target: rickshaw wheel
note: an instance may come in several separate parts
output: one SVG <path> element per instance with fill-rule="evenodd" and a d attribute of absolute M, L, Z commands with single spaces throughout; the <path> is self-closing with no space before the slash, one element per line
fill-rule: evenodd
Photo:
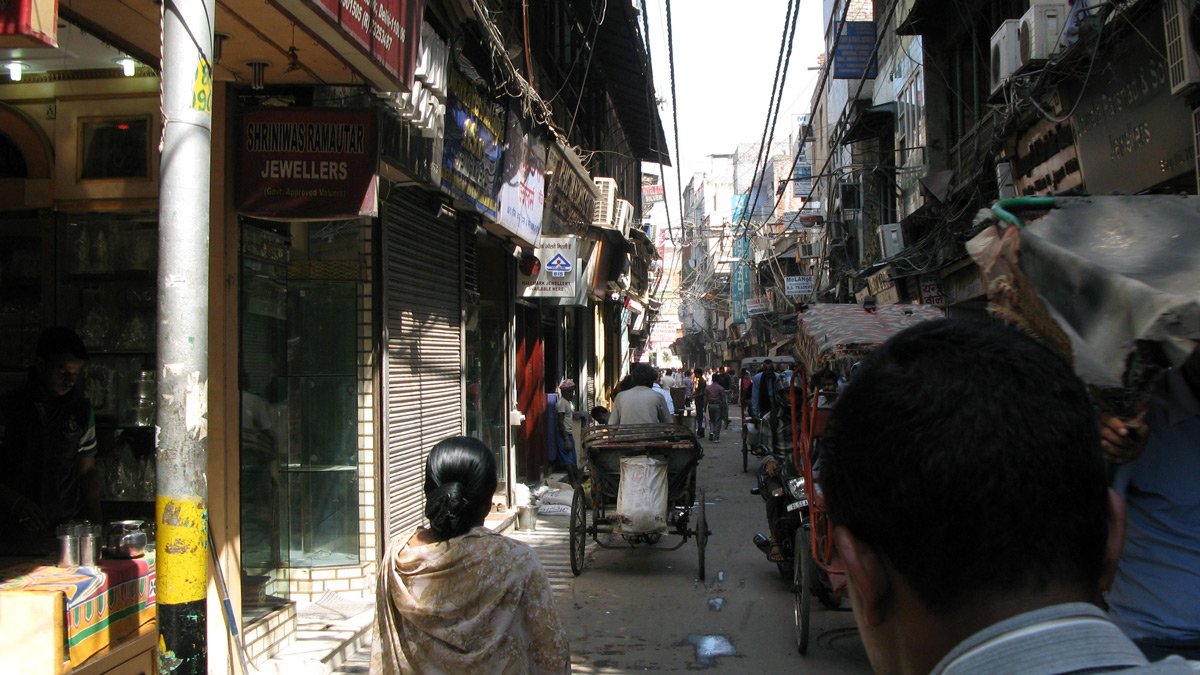
<path fill-rule="evenodd" d="M 586 507 L 584 503 L 584 490 L 578 487 L 574 491 L 571 509 L 571 517 L 569 533 L 570 543 L 570 562 L 572 571 L 575 576 L 579 576 L 583 570 L 586 541 Z"/>
<path fill-rule="evenodd" d="M 808 531 L 802 526 L 796 529 L 793 556 L 793 584 L 795 631 L 795 640 L 799 654 L 806 655 L 810 629 L 810 618 L 812 599 L 811 583 L 815 578 L 815 565 L 809 547 Z"/>
<path fill-rule="evenodd" d="M 695 529 L 695 534 L 698 551 L 698 579 L 704 581 L 706 577 L 705 562 L 705 550 L 709 533 L 707 527 L 707 523 L 705 509 L 705 495 L 702 489 L 698 496 L 698 508 Z"/>

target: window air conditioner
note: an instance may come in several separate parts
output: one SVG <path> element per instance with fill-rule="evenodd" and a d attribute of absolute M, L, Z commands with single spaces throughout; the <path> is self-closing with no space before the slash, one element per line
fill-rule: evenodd
<path fill-rule="evenodd" d="M 1069 4 L 1054 2 L 1039 2 L 1031 5 L 1020 20 L 1018 37 L 1021 68 L 1029 68 L 1043 63 L 1051 57 L 1058 48 L 1070 9 Z"/>
<path fill-rule="evenodd" d="M 905 248 L 904 235 L 901 223 L 891 223 L 889 224 L 881 224 L 879 227 L 880 247 L 884 258 L 890 258 L 900 253 Z"/>
<path fill-rule="evenodd" d="M 615 219 L 615 204 L 617 189 L 616 181 L 611 178 L 597 177 L 593 179 L 599 195 L 595 201 L 592 225 L 610 228 L 614 228 Z"/>
<path fill-rule="evenodd" d="M 633 207 L 631 203 L 624 199 L 617 199 L 615 203 L 614 228 L 620 232 L 624 237 L 628 238 L 633 217 Z"/>
<path fill-rule="evenodd" d="M 1167 68 L 1172 94 L 1178 94 L 1200 83 L 1200 3 L 1195 0 L 1167 0 L 1163 5 Z"/>
<path fill-rule="evenodd" d="M 1012 75 L 1020 68 L 1019 37 L 1019 28 L 1022 23 L 1018 20 L 1005 20 L 991 38 L 990 77 L 990 95 L 997 98 Z"/>

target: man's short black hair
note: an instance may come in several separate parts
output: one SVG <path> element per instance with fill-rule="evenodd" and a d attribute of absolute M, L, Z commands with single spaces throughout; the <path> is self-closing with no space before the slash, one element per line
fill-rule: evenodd
<path fill-rule="evenodd" d="M 647 363 L 639 363 L 633 367 L 631 374 L 634 386 L 652 386 L 657 379 L 658 372 L 655 367 Z"/>
<path fill-rule="evenodd" d="M 68 328 L 60 326 L 54 326 L 45 329 L 39 335 L 36 346 L 36 354 L 39 359 L 46 360 L 56 357 L 66 355 L 85 361 L 89 360 L 89 354 L 82 340 L 75 332 Z"/>
<path fill-rule="evenodd" d="M 906 581 L 930 611 L 946 613 L 975 597 L 1043 589 L 1050 584 L 1069 584 L 1087 593 L 1097 590 L 1107 535 L 1106 479 L 1096 420 L 1087 391 L 1068 363 L 1024 334 L 998 323 L 939 320 L 922 323 L 897 334 L 865 360 L 835 404 L 821 453 L 820 482 L 831 518 L 879 552 Z"/>

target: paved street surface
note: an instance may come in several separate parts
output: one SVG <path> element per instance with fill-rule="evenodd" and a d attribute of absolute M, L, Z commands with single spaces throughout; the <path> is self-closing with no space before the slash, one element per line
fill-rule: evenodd
<path fill-rule="evenodd" d="M 603 550 L 588 538 L 587 565 L 580 577 L 573 577 L 569 566 L 568 516 L 539 516 L 536 531 L 512 531 L 507 534 L 533 546 L 550 577 L 571 643 L 573 673 L 687 672 L 860 674 L 870 672 L 850 611 L 828 611 L 815 602 L 808 656 L 799 656 L 793 642 L 793 603 L 789 585 L 751 542 L 755 532 L 766 532 L 763 501 L 750 493 L 757 461 L 750 457 L 750 473 L 741 473 L 740 431 L 736 420 L 717 443 L 704 440 L 705 455 L 700 464 L 699 485 L 706 490 L 706 512 L 712 532 L 706 552 L 707 580 L 696 580 L 698 557 L 694 539 L 676 551 L 664 551 L 679 542 L 678 536 L 667 535 L 655 546 Z M 365 649 L 335 672 L 365 673 Z M 702 658 L 696 645 L 718 652 L 733 651 L 732 655 Z M 737 418 L 738 407 L 732 406 L 731 417 Z"/>
<path fill-rule="evenodd" d="M 757 462 L 751 457 L 750 473 L 741 473 L 740 432 L 736 420 L 716 444 L 704 439 L 705 455 L 700 465 L 699 485 L 706 490 L 706 512 L 712 532 L 706 553 L 707 580 L 696 580 L 698 557 L 694 539 L 675 551 L 663 551 L 679 542 L 678 536 L 667 535 L 655 546 L 603 550 L 588 538 L 587 564 L 580 578 L 570 572 L 566 516 L 539 516 L 537 531 L 509 533 L 532 546 L 549 572 L 571 643 L 573 672 L 582 673 L 678 672 L 708 670 L 715 672 L 870 673 L 850 611 L 828 611 L 815 602 L 808 656 L 798 655 L 793 640 L 793 603 L 788 584 L 752 543 L 753 533 L 766 530 L 763 501 L 749 492 Z M 720 639 L 727 640 L 735 655 L 700 658 L 696 644 L 724 646 Z"/>

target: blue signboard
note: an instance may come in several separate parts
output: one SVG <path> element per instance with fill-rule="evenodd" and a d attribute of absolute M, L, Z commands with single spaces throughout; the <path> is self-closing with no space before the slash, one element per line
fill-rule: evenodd
<path fill-rule="evenodd" d="M 870 21 L 845 22 L 834 54 L 833 75 L 834 79 L 872 79 L 876 77 L 877 69 L 877 61 L 875 57 L 876 27 L 875 23 Z"/>
<path fill-rule="evenodd" d="M 443 152 L 442 188 L 453 196 L 466 200 L 480 213 L 493 221 L 498 220 L 498 191 L 502 166 L 504 133 L 504 111 L 491 101 L 482 96 L 473 84 L 452 67 L 449 71 Z"/>
<path fill-rule="evenodd" d="M 740 223 L 746 214 L 746 210 L 748 202 L 748 195 L 744 194 L 732 195 L 731 202 L 731 219 L 734 224 Z"/>
<path fill-rule="evenodd" d="M 749 233 L 744 233 L 733 241 L 733 254 L 736 260 L 731 278 L 731 285 L 732 323 L 737 324 L 746 324 L 748 315 L 747 301 L 750 296 L 751 284 L 751 271 Z"/>

